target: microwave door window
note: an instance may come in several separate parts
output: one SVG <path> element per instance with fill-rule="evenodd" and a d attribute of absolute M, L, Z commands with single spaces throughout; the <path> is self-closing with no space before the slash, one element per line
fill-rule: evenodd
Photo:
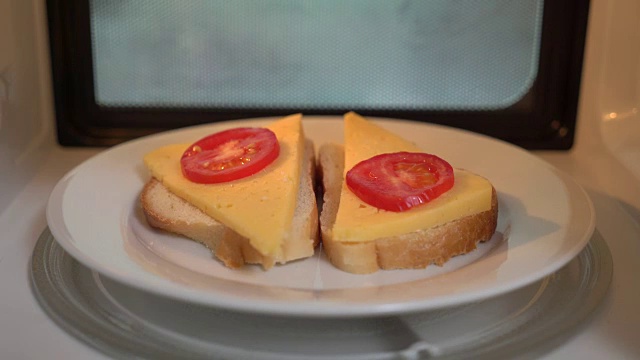
<path fill-rule="evenodd" d="M 130 1 L 90 0 L 89 5 L 95 104 L 108 108 L 324 109 L 419 110 L 491 110 L 511 107 L 527 95 L 537 76 L 544 2 L 527 0 L 455 1 L 323 0 L 203 1 L 141 0 Z"/>

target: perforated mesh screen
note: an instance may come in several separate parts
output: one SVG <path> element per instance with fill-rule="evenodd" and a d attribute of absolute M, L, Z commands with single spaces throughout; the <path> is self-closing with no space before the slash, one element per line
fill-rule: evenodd
<path fill-rule="evenodd" d="M 439 0 L 435 1 L 381 0 L 236 0 L 232 1 L 124 0 L 91 0 L 91 16 L 96 100 L 100 105 L 115 107 L 307 108 L 355 108 L 404 110 L 421 109 L 491 109 L 509 106 L 525 95 L 536 76 L 543 0 Z"/>

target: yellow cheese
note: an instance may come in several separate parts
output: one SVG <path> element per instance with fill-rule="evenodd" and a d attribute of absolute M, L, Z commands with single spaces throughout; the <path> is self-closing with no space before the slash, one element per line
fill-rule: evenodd
<path fill-rule="evenodd" d="M 364 242 L 386 237 L 396 236 L 439 225 L 466 216 L 489 210 L 491 206 L 492 185 L 485 178 L 457 168 L 454 173 L 455 183 L 453 188 L 433 201 L 402 212 L 392 212 L 379 209 L 365 203 L 349 190 L 343 180 L 338 212 L 331 236 L 336 240 L 344 242 Z M 359 162 L 379 154 L 403 151 L 422 152 L 420 148 L 406 140 L 368 121 L 354 113 L 347 113 L 345 117 L 345 173 Z"/>
<path fill-rule="evenodd" d="M 180 163 L 180 159 L 184 151 L 190 144 L 169 145 L 158 149 L 146 155 L 144 161 L 151 174 L 160 181 L 172 192 L 200 209 L 211 217 L 249 239 L 251 245 L 264 256 L 279 256 L 282 244 L 290 231 L 296 203 L 304 146 L 304 136 L 301 123 L 301 114 L 286 117 L 267 126 L 275 133 L 280 145 L 280 154 L 276 160 L 258 173 L 248 177 L 229 182 L 216 184 L 199 184 L 191 182 L 182 175 Z"/>

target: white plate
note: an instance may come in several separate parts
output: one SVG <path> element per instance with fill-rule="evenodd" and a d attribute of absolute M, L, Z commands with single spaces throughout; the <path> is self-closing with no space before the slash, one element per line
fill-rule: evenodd
<path fill-rule="evenodd" d="M 353 275 L 333 268 L 319 249 L 314 257 L 264 271 L 255 265 L 231 271 L 213 259 L 207 249 L 193 242 L 149 228 L 138 206 L 139 193 L 149 176 L 141 162 L 144 154 L 164 144 L 193 141 L 209 133 L 230 127 L 263 125 L 274 119 L 255 119 L 195 127 L 155 135 L 116 146 L 81 164 L 60 180 L 51 195 L 47 209 L 47 220 L 52 233 L 65 250 L 85 265 L 126 284 L 172 298 L 235 310 L 284 315 L 317 316 L 368 316 L 428 310 L 484 299 L 525 286 L 559 269 L 577 255 L 588 241 L 594 229 L 594 211 L 589 197 L 572 179 L 533 155 L 515 146 L 480 135 L 444 127 L 398 120 L 377 120 L 380 125 L 416 143 L 426 151 L 440 155 L 456 167 L 465 168 L 488 178 L 497 189 L 500 209 L 497 232 L 492 239 L 470 254 L 454 258 L 442 267 L 432 266 L 422 270 L 383 271 L 369 275 Z M 305 133 L 318 145 L 328 141 L 342 142 L 342 120 L 335 117 L 304 117 Z"/>

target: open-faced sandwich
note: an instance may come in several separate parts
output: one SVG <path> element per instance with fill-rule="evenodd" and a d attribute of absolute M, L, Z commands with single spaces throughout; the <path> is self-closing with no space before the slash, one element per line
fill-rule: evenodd
<path fill-rule="evenodd" d="M 144 162 L 151 175 L 141 194 L 141 204 L 149 224 L 154 227 L 182 235 L 206 245 L 227 267 L 236 268 L 248 263 L 261 264 L 266 270 L 274 265 L 312 256 L 319 239 L 319 221 L 324 248 L 332 264 L 342 270 L 353 273 L 370 273 L 382 269 L 423 268 L 430 264 L 442 265 L 453 256 L 464 254 L 476 248 L 477 243 L 491 239 L 497 224 L 498 205 L 496 191 L 487 179 L 465 170 L 453 168 L 447 161 L 435 155 L 425 153 L 412 143 L 351 112 L 344 116 L 345 144 L 323 144 L 319 152 L 318 166 L 324 189 L 322 211 L 319 217 L 314 193 L 315 153 L 312 142 L 305 139 L 300 114 L 288 116 L 263 128 L 235 128 L 209 135 L 191 144 L 175 144 L 156 149 L 145 156 Z"/>
<path fill-rule="evenodd" d="M 344 116 L 344 144 L 322 144 L 318 155 L 324 190 L 324 201 L 320 218 L 323 246 L 332 264 L 345 271 L 353 273 L 371 273 L 381 269 L 423 268 L 432 263 L 442 265 L 453 256 L 466 253 L 476 248 L 476 244 L 491 238 L 497 226 L 498 203 L 495 189 L 487 179 L 465 170 L 453 168 L 448 162 L 434 155 L 425 153 L 414 144 L 372 123 L 352 111 Z"/>
<path fill-rule="evenodd" d="M 246 263 L 261 264 L 266 270 L 277 263 L 282 263 L 311 256 L 318 241 L 318 215 L 314 190 L 315 154 L 313 143 L 304 137 L 300 113 L 276 121 L 264 128 L 235 128 L 209 135 L 191 144 L 168 145 L 148 153 L 144 158 L 144 162 L 151 175 L 141 194 L 141 204 L 149 224 L 154 227 L 182 235 L 205 245 L 228 267 L 237 268 Z"/>

